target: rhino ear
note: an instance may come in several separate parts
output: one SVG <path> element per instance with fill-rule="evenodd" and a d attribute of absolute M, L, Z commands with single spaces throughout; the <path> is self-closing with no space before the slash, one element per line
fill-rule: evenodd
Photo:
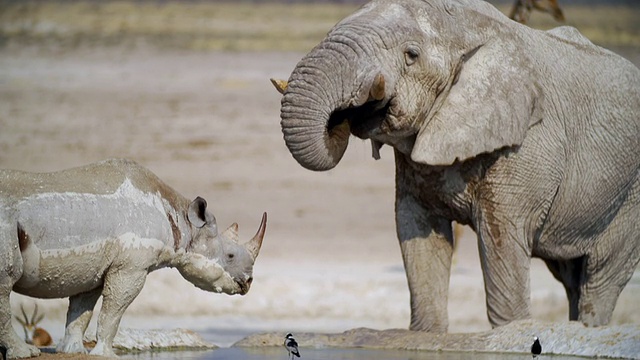
<path fill-rule="evenodd" d="M 215 218 L 210 213 L 206 211 L 207 207 L 207 203 L 206 200 L 198 196 L 196 199 L 191 202 L 189 206 L 187 215 L 188 219 L 196 228 L 201 228 L 206 225 L 210 225 L 215 226 Z"/>
<path fill-rule="evenodd" d="M 528 128 L 542 119 L 542 93 L 536 81 L 536 73 L 529 60 L 515 42 L 493 39 L 491 42 L 473 50 L 463 58 L 457 76 L 452 85 L 448 94 L 442 101 L 441 106 L 431 119 L 427 119 L 418 134 L 411 155 L 412 160 L 420 163 L 432 165 L 448 165 L 458 160 L 462 161 L 482 153 L 487 153 L 508 146 L 516 146 L 522 144 Z"/>

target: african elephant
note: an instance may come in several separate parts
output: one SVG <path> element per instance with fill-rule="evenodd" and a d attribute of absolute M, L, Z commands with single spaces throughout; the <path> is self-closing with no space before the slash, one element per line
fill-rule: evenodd
<path fill-rule="evenodd" d="M 487 2 L 468 0 L 379 0 L 370 2 L 338 23 L 317 46 L 301 59 L 282 88 L 281 124 L 287 148 L 303 167 L 317 171 L 333 169 L 344 155 L 350 135 L 371 140 L 374 158 L 383 144 L 393 146 L 396 166 L 396 226 L 410 291 L 411 315 L 410 329 L 445 333 L 448 327 L 447 300 L 452 252 L 452 221 L 469 225 L 477 234 L 485 287 L 488 318 L 493 327 L 530 316 L 530 257 L 540 257 L 566 289 L 570 307 L 569 318 L 594 327 L 609 323 L 618 296 L 634 272 L 640 258 L 640 70 L 625 59 L 588 41 L 574 28 L 562 27 L 547 31 L 534 30 L 510 20 Z"/>

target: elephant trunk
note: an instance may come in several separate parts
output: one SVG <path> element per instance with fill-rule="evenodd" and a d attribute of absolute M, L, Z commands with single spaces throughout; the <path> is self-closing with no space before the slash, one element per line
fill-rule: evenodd
<path fill-rule="evenodd" d="M 368 65 L 359 64 L 354 50 L 356 46 L 345 41 L 346 36 L 341 36 L 339 41 L 328 37 L 298 63 L 287 84 L 279 86 L 284 93 L 281 105 L 281 125 L 286 145 L 293 156 L 303 167 L 316 171 L 323 171 L 331 169 L 337 165 L 346 151 L 350 134 L 350 126 L 343 110 L 360 106 L 372 99 L 378 100 L 385 96 L 384 79 L 381 73 Z"/>
<path fill-rule="evenodd" d="M 328 71 L 319 69 L 308 63 L 303 59 L 292 74 L 281 104 L 281 124 L 285 142 L 289 150 L 298 163 L 309 170 L 322 171 L 331 169 L 337 165 L 346 151 L 350 134 L 348 123 L 331 124 L 331 115 L 334 109 L 341 107 L 345 100 L 335 94 L 342 92 L 335 89 L 331 78 L 327 75 Z M 313 62 L 309 58 L 307 62 Z"/>
<path fill-rule="evenodd" d="M 350 133 L 348 123 L 343 123 L 333 127 L 329 126 L 331 113 L 330 106 L 314 104 L 312 98 L 302 99 L 295 95 L 288 96 L 284 96 L 281 114 L 281 124 L 285 142 L 289 150 L 298 163 L 309 170 L 324 171 L 334 168 L 341 159 L 346 150 Z"/>

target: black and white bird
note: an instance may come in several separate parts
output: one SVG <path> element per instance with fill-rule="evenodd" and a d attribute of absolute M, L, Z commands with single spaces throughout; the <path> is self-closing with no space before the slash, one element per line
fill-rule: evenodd
<path fill-rule="evenodd" d="M 294 355 L 297 357 L 301 357 L 298 348 L 298 344 L 294 338 L 293 337 L 291 333 L 288 333 L 285 338 L 284 342 L 284 346 L 287 350 L 289 354 L 290 359 L 293 359 Z"/>
<path fill-rule="evenodd" d="M 540 355 L 542 351 L 542 347 L 539 340 L 537 336 L 534 336 L 534 342 L 531 347 L 531 353 L 534 359 L 539 355 Z"/>

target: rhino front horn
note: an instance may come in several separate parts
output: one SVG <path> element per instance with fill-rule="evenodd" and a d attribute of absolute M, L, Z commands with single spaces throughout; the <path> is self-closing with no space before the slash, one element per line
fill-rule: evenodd
<path fill-rule="evenodd" d="M 231 240 L 236 243 L 238 243 L 239 238 L 238 233 L 238 223 L 234 223 L 222 233 L 222 236 L 227 238 Z"/>
<path fill-rule="evenodd" d="M 266 228 L 267 218 L 267 212 L 263 213 L 263 214 L 261 223 L 257 232 L 253 238 L 246 244 L 246 248 L 249 253 L 252 257 L 254 261 L 257 257 L 261 248 Z"/>

